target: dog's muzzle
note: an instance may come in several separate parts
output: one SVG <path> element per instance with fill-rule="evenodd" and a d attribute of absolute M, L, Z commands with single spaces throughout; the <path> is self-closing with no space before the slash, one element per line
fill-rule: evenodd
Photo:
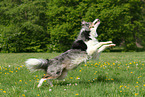
<path fill-rule="evenodd" d="M 99 19 L 95 19 L 91 25 L 90 24 L 89 28 L 94 28 L 94 24 L 95 26 L 96 24 L 101 22 L 100 21 Z"/>

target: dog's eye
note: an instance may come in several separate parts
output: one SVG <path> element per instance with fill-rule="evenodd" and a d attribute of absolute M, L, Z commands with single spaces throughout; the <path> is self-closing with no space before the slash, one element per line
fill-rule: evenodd
<path fill-rule="evenodd" d="M 86 26 L 89 26 L 89 23 L 86 23 Z"/>

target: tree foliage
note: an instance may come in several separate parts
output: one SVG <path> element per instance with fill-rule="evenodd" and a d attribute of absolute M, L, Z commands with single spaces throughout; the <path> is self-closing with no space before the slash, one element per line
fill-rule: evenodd
<path fill-rule="evenodd" d="M 123 46 L 126 51 L 132 50 L 136 50 L 145 46 L 145 38 L 144 40 L 145 32 L 145 10 L 144 8 L 145 4 L 145 0 L 87 0 L 0 0 L 0 15 L 1 13 L 0 22 L 0 48 L 1 52 L 39 52 L 64 51 L 70 48 L 72 43 L 75 39 L 79 32 L 81 27 L 81 21 L 84 20 L 88 21 L 92 21 L 97 18 L 101 19 L 101 24 L 98 29 L 99 38 L 98 36 L 99 41 L 104 41 L 111 40 L 119 46 Z"/>

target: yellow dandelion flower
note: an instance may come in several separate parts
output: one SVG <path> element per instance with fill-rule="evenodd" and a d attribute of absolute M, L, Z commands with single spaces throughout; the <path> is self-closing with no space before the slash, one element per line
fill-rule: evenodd
<path fill-rule="evenodd" d="M 137 94 L 139 93 L 135 93 L 135 96 L 139 95 Z"/>
<path fill-rule="evenodd" d="M 145 84 L 143 85 L 144 87 L 145 85 Z"/>
<path fill-rule="evenodd" d="M 85 66 L 87 66 L 86 63 Z"/>
<path fill-rule="evenodd" d="M 31 81 L 30 79 L 29 81 Z"/>
<path fill-rule="evenodd" d="M 20 67 L 22 67 L 21 65 Z"/>
<path fill-rule="evenodd" d="M 139 83 L 137 82 L 136 82 L 137 84 Z"/>
<path fill-rule="evenodd" d="M 0 90 L 4 90 L 2 89 L 0 89 Z"/>
<path fill-rule="evenodd" d="M 45 73 L 44 76 L 46 75 Z"/>
<path fill-rule="evenodd" d="M 121 90 L 120 92 L 122 92 Z"/>
<path fill-rule="evenodd" d="M 22 82 L 22 80 L 19 80 L 19 82 Z"/>
<path fill-rule="evenodd" d="M 3 93 L 6 93 L 6 91 L 3 91 Z"/>
<path fill-rule="evenodd" d="M 27 82 L 24 83 L 27 84 Z"/>
<path fill-rule="evenodd" d="M 25 97 L 25 94 L 22 94 L 23 97 Z"/>
<path fill-rule="evenodd" d="M 144 65 L 143 63 L 142 65 Z"/>
<path fill-rule="evenodd" d="M 8 71 L 12 73 L 14 72 L 12 71 Z"/>
<path fill-rule="evenodd" d="M 17 70 L 16 71 L 17 73 Z"/>
<path fill-rule="evenodd" d="M 18 67 L 18 70 L 20 70 L 20 67 Z"/>
<path fill-rule="evenodd" d="M 40 96 L 38 93 L 37 96 Z"/>
<path fill-rule="evenodd" d="M 73 77 L 70 77 L 70 79 L 73 79 Z"/>
<path fill-rule="evenodd" d="M 80 95 L 78 93 L 74 95 Z"/>
<path fill-rule="evenodd" d="M 81 70 L 78 71 L 81 72 Z"/>
<path fill-rule="evenodd" d="M 134 72 L 129 72 L 132 73 Z"/>
<path fill-rule="evenodd" d="M 120 85 L 120 88 L 124 86 L 122 85 Z"/>
<path fill-rule="evenodd" d="M 135 88 L 138 88 L 138 86 L 135 86 Z"/>
<path fill-rule="evenodd" d="M 77 75 L 76 79 L 80 79 Z"/>
<path fill-rule="evenodd" d="M 38 75 L 35 76 L 38 77 Z"/>

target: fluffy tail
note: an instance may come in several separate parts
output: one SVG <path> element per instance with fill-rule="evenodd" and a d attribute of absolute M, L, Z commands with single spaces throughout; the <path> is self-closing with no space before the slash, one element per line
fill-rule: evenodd
<path fill-rule="evenodd" d="M 26 63 L 26 67 L 31 71 L 42 70 L 46 70 L 48 66 L 48 61 L 50 60 L 44 59 L 40 59 L 30 58 L 32 59 L 28 59 L 25 63 Z"/>

